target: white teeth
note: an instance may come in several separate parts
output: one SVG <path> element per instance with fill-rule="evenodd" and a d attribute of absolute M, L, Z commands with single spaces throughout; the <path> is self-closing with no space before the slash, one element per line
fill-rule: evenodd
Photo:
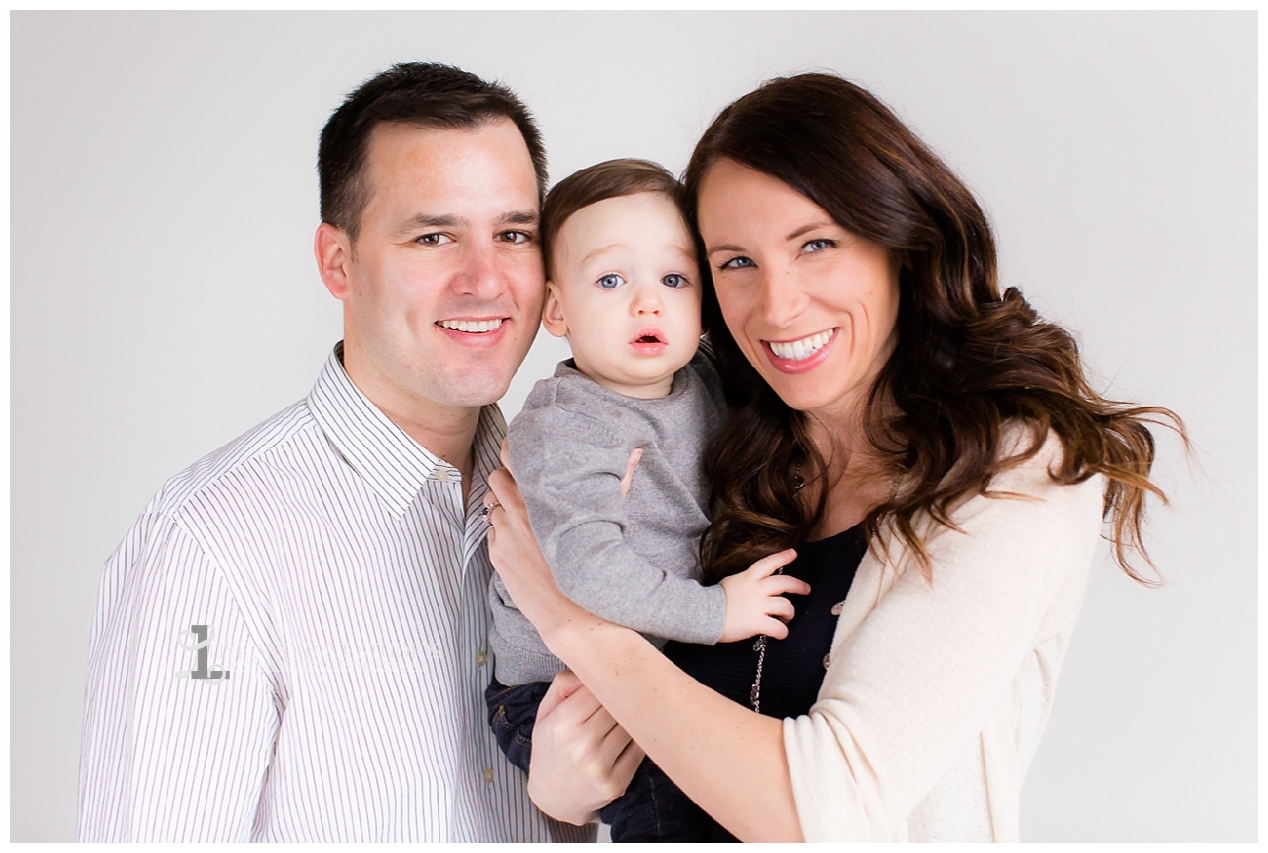
<path fill-rule="evenodd" d="M 438 323 L 443 328 L 467 332 L 485 332 L 494 330 L 500 327 L 503 321 L 501 318 L 492 320 L 480 321 L 445 320 Z"/>
<path fill-rule="evenodd" d="M 782 359 L 795 361 L 804 359 L 812 355 L 824 346 L 832 338 L 832 332 L 828 330 L 793 342 L 781 343 L 770 342 L 769 346 L 776 356 Z"/>

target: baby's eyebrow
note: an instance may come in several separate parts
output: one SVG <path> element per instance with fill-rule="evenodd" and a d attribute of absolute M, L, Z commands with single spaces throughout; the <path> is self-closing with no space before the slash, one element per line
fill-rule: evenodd
<path fill-rule="evenodd" d="M 616 248 L 621 244 L 615 243 L 605 246 L 597 247 L 586 254 L 581 260 L 581 264 L 585 264 L 592 259 L 597 256 L 612 249 Z"/>

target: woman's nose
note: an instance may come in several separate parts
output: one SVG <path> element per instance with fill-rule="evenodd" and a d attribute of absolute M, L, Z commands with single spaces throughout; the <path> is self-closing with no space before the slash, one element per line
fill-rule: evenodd
<path fill-rule="evenodd" d="M 774 328 L 787 328 L 803 313 L 809 298 L 791 271 L 786 269 L 762 270 L 760 284 L 759 309 L 764 320 Z"/>

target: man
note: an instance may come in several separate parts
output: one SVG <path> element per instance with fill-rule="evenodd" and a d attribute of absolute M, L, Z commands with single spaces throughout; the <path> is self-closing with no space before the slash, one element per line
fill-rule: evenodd
<path fill-rule="evenodd" d="M 503 759 L 483 718 L 490 663 L 486 650 L 487 524 L 479 513 L 505 428 L 496 406 L 535 336 L 545 287 L 536 231 L 546 165 L 539 134 L 524 106 L 506 89 L 449 66 L 401 64 L 363 84 L 330 118 L 320 140 L 322 219 L 314 245 L 323 283 L 344 305 L 345 331 L 309 396 L 196 464 L 162 487 L 105 568 L 91 644 L 80 792 L 79 840 L 442 841 L 585 840 L 593 830 L 549 821 L 530 804 L 523 774 Z M 624 786 L 642 754 L 576 680 L 558 683 L 543 711 L 533 770 L 534 797 L 553 814 L 578 823 Z"/>

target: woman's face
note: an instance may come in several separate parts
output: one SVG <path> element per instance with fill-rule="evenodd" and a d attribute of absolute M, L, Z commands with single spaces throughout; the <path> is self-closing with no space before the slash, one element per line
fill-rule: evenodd
<path fill-rule="evenodd" d="M 795 409 L 837 418 L 860 413 L 870 386 L 893 349 L 899 301 L 898 275 L 885 249 L 838 226 L 827 212 L 777 178 L 723 158 L 710 168 L 699 191 L 699 223 L 724 321 L 746 357 L 786 404 Z"/>

